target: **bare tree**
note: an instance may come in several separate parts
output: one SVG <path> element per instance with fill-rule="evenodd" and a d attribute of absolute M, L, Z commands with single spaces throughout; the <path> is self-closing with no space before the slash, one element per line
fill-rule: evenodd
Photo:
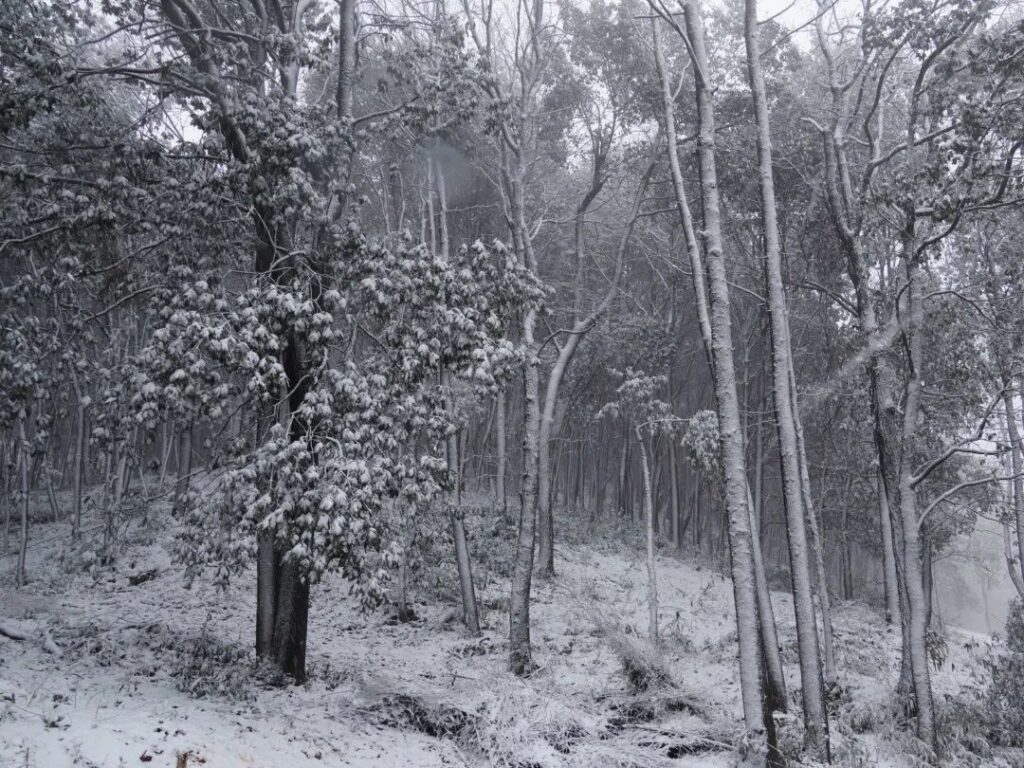
<path fill-rule="evenodd" d="M 810 571 L 810 559 L 807 545 L 804 485 L 793 389 L 793 370 L 785 292 L 782 275 L 781 252 L 772 165 L 772 154 L 767 96 L 761 64 L 756 0 L 745 0 L 744 37 L 746 49 L 748 81 L 753 98 L 757 132 L 758 165 L 764 242 L 764 266 L 770 324 L 775 411 L 782 473 L 783 495 L 786 517 L 801 674 L 806 743 L 812 751 L 829 759 L 830 747 Z"/>

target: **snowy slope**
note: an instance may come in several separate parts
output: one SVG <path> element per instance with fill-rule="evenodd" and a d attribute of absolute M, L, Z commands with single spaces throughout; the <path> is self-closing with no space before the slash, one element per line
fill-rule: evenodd
<path fill-rule="evenodd" d="M 252 669 L 254 574 L 243 574 L 224 592 L 201 580 L 186 590 L 167 553 L 169 534 L 138 531 L 116 567 L 92 574 L 60 565 L 59 527 L 37 526 L 29 565 L 37 580 L 18 592 L 5 572 L 0 583 L 0 618 L 32 635 L 28 641 L 0 640 L 0 766 L 174 766 L 183 753 L 189 766 L 590 766 L 625 765 L 723 766 L 735 764 L 739 708 L 730 581 L 710 568 L 659 557 L 663 662 L 675 682 L 669 691 L 632 696 L 606 635 L 626 637 L 646 626 L 645 571 L 639 555 L 623 548 L 567 547 L 558 549 L 558 578 L 537 584 L 533 612 L 536 674 L 524 682 L 506 673 L 506 584 L 493 582 L 481 595 L 484 638 L 472 641 L 459 629 L 454 605 L 416 603 L 417 623 L 397 624 L 386 613 L 364 616 L 355 611 L 341 579 L 331 579 L 314 589 L 309 642 L 310 684 L 280 688 L 261 682 Z M 838 753 L 850 756 L 850 765 L 904 765 L 895 733 L 885 733 L 884 717 L 898 670 L 899 635 L 866 606 L 848 603 L 836 609 L 837 656 L 845 695 L 836 705 L 842 723 L 874 718 L 870 732 L 859 736 L 841 724 L 834 729 Z M 936 673 L 936 694 L 941 703 L 978 684 L 979 660 L 988 652 L 984 640 L 953 634 L 948 662 Z M 774 594 L 791 694 L 799 689 L 791 600 Z M 45 629 L 61 649 L 60 655 L 48 652 L 39 638 Z M 152 568 L 154 577 L 132 584 Z"/>

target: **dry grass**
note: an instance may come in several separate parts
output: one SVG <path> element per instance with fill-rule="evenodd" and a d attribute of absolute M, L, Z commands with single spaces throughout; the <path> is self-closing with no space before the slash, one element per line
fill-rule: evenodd
<path fill-rule="evenodd" d="M 732 750 L 731 744 L 700 735 L 682 733 L 657 724 L 654 719 L 680 709 L 679 698 L 668 694 L 645 697 L 632 709 L 626 698 L 593 702 L 554 695 L 527 682 L 511 680 L 476 692 L 473 700 L 459 699 L 447 689 L 430 689 L 418 684 L 378 680 L 364 684 L 364 692 L 373 702 L 364 709 L 384 725 L 400 728 L 411 728 L 431 736 L 448 739 L 497 768 L 660 768 L 683 756 Z"/>

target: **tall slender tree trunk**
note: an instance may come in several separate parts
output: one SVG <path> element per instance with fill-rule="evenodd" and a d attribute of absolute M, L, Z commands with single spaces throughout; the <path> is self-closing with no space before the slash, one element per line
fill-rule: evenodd
<path fill-rule="evenodd" d="M 877 488 L 879 519 L 882 541 L 882 553 L 884 584 L 885 614 L 886 622 L 890 624 L 900 619 L 900 612 L 899 585 L 897 575 L 890 509 L 883 479 L 880 472 L 877 479 Z"/>
<path fill-rule="evenodd" d="M 537 496 L 538 490 L 537 449 L 540 425 L 539 396 L 539 383 L 534 336 L 536 312 L 532 308 L 525 313 L 523 324 L 523 341 L 528 357 L 524 372 L 524 404 L 525 418 L 523 446 L 523 472 L 520 496 L 520 517 L 510 605 L 510 670 L 520 676 L 530 674 L 533 670 L 530 640 L 530 598 L 534 553 Z"/>
<path fill-rule="evenodd" d="M 524 404 L 523 471 L 520 495 L 520 514 L 510 602 L 510 670 L 518 676 L 529 675 L 533 670 L 530 631 L 530 606 L 536 532 L 536 520 L 538 500 L 538 460 L 541 420 L 538 345 L 534 337 L 538 312 L 530 306 L 523 314 L 521 341 L 525 356 L 524 375 Z M 508 173 L 513 240 L 518 254 L 527 268 L 536 274 L 537 265 L 525 219 L 521 159 L 516 156 L 514 169 Z"/>
<path fill-rule="evenodd" d="M 19 452 L 21 473 L 21 522 L 18 557 L 16 567 L 16 586 L 20 588 L 26 584 L 26 561 L 28 541 L 29 509 L 31 485 L 30 481 L 31 467 L 31 451 L 27 436 L 25 423 L 28 417 L 28 409 L 21 409 L 17 416 L 17 429 L 20 446 Z"/>
<path fill-rule="evenodd" d="M 740 658 L 740 681 L 745 725 L 752 738 L 754 754 L 765 754 L 761 668 L 761 643 L 753 565 L 744 450 L 734 364 L 728 277 L 723 250 L 715 153 L 715 127 L 711 85 L 707 78 L 708 68 L 701 0 L 692 0 L 684 5 L 684 17 L 693 57 L 698 120 L 698 152 L 704 219 L 703 233 L 708 276 L 711 347 L 725 484 L 724 494 L 726 503 Z"/>
<path fill-rule="evenodd" d="M 753 510 L 753 501 L 750 500 L 751 547 L 761 635 L 764 646 L 763 652 L 766 678 L 766 696 L 773 711 L 785 712 L 788 708 L 788 695 L 783 668 L 774 610 L 764 564 L 762 548 L 759 532 L 759 524 Z M 751 493 L 748 487 L 748 500 Z"/>
<path fill-rule="evenodd" d="M 562 379 L 578 343 L 578 336 L 571 334 L 565 345 L 560 348 L 558 358 L 548 377 L 540 421 L 538 451 L 538 528 L 539 574 L 546 579 L 554 576 L 554 516 L 552 510 L 552 480 L 551 441 L 556 428 L 556 402 Z"/>
<path fill-rule="evenodd" d="M 72 540 L 77 542 L 81 534 L 82 491 L 84 468 L 84 455 L 86 447 L 86 415 L 87 403 L 77 385 L 77 375 L 75 389 L 78 401 L 76 416 L 76 444 L 73 468 L 72 531 Z"/>
<path fill-rule="evenodd" d="M 764 262 L 771 335 L 774 398 L 781 464 L 783 495 L 786 517 L 802 686 L 806 746 L 814 753 L 830 759 L 829 735 L 809 562 L 794 404 L 795 399 L 791 389 L 792 364 L 786 302 L 781 263 L 781 248 L 775 199 L 768 105 L 760 59 L 759 37 L 756 13 L 756 0 L 746 0 L 744 34 L 746 47 L 748 80 L 753 97 L 757 128 L 757 140 L 764 243 Z"/>
<path fill-rule="evenodd" d="M 670 470 L 670 498 L 671 502 L 670 515 L 670 536 L 675 549 L 680 550 L 682 546 L 682 533 L 680 529 L 681 524 L 680 491 L 677 453 L 676 449 L 675 440 L 670 437 L 667 441 L 668 449 L 668 458 Z"/>
<path fill-rule="evenodd" d="M 796 396 L 795 372 L 791 369 L 791 390 L 794 400 L 794 412 L 796 419 L 796 433 L 799 452 L 800 482 L 808 528 L 811 534 L 810 541 L 815 563 L 817 592 L 822 621 L 822 636 L 825 666 L 825 683 L 831 687 L 836 683 L 836 672 L 832 615 L 827 575 L 824 563 L 824 544 L 817 512 L 813 503 L 805 441 Z"/>
<path fill-rule="evenodd" d="M 760 730 L 754 717 L 760 717 L 771 737 L 771 709 L 785 711 L 788 702 L 775 621 L 758 534 L 759 523 L 754 523 L 745 468 L 741 465 L 742 481 L 748 506 L 741 514 L 745 521 L 746 537 L 742 535 L 735 512 L 735 495 L 729 513 L 729 529 L 741 655 L 741 679 L 744 695 L 744 716 L 748 729 Z M 685 190 L 678 153 L 672 94 L 662 51 L 658 22 L 652 21 L 654 55 L 660 82 L 668 156 L 676 203 L 686 242 L 700 331 L 719 406 L 719 419 L 722 423 L 722 392 L 728 397 L 728 384 L 719 388 L 718 359 L 724 352 L 714 336 L 723 332 L 722 326 L 713 329 L 704 264 Z M 695 78 L 700 112 L 701 187 L 705 216 L 705 244 L 708 248 L 709 273 L 712 259 L 711 245 L 715 243 L 715 275 L 707 281 L 715 280 L 719 296 L 725 295 L 725 316 L 728 324 L 728 287 L 726 282 L 718 217 L 717 187 L 714 175 L 714 130 L 710 88 L 703 79 L 707 70 L 706 56 L 703 52 L 703 30 L 700 26 L 701 48 L 694 51 Z M 704 525 L 711 519 L 700 510 L 700 481 L 695 479 L 692 521 L 694 543 L 700 550 Z M 755 666 L 763 665 L 767 695 L 759 716 L 755 713 L 753 697 L 762 695 L 759 669 L 756 689 L 751 683 Z M 750 602 L 754 603 L 756 649 L 744 644 L 744 632 L 750 633 Z M 731 379 L 739 453 L 743 452 L 734 374 Z M 726 325 L 729 362 L 730 374 L 733 366 L 731 331 Z M 745 537 L 750 566 L 738 562 L 738 552 L 742 552 Z M 691 15 L 701 25 L 698 7 L 687 19 L 688 30 L 692 26 Z M 746 590 L 753 588 L 753 602 Z M 712 222 L 718 231 L 712 232 Z"/>
<path fill-rule="evenodd" d="M 45 473 L 47 497 L 54 523 L 59 523 L 61 519 L 59 505 L 54 491 L 53 478 L 51 471 L 47 470 Z"/>
<path fill-rule="evenodd" d="M 698 324 L 709 368 L 714 377 L 715 369 L 712 352 L 712 331 L 708 305 L 708 290 L 704 264 L 687 196 L 678 153 L 678 139 L 675 121 L 673 96 L 661 44 L 660 29 L 658 22 L 655 18 L 652 22 L 652 39 L 656 65 L 661 87 L 662 111 L 666 137 L 666 146 L 677 210 L 684 233 L 698 319 Z"/>
<path fill-rule="evenodd" d="M 658 591 L 656 574 L 654 514 L 651 474 L 648 458 L 648 452 L 643 435 L 639 427 L 634 427 L 634 432 L 640 452 L 644 489 L 644 508 L 646 524 L 646 561 L 648 580 L 647 587 L 648 609 L 648 634 L 652 643 L 658 643 Z"/>
<path fill-rule="evenodd" d="M 456 431 L 446 437 L 448 471 L 453 474 L 453 488 L 449 495 L 449 510 L 455 548 L 456 562 L 462 598 L 464 624 L 472 636 L 479 636 L 480 629 L 471 564 L 461 505 L 462 465 L 460 459 L 460 432 Z M 447 261 L 450 257 L 450 242 L 449 238 L 447 196 L 443 166 L 439 162 L 436 169 L 437 191 L 440 207 L 440 240 L 442 257 Z M 450 373 L 446 371 L 442 373 L 442 385 L 448 393 L 447 409 L 451 418 L 455 417 Z"/>
<path fill-rule="evenodd" d="M 4 549 L 5 555 L 9 550 L 10 541 L 11 499 L 12 475 L 16 469 L 15 458 L 17 453 L 13 446 L 9 448 L 6 440 L 0 443 L 0 467 L 3 471 L 3 484 L 0 488 L 0 505 L 3 509 L 4 519 Z"/>
<path fill-rule="evenodd" d="M 927 606 L 922 569 L 923 563 L 912 461 L 917 452 L 923 353 L 923 317 L 921 277 L 914 231 L 914 211 L 907 210 L 903 244 L 907 273 L 907 312 L 905 333 L 907 338 L 910 365 L 903 414 L 902 449 L 899 475 L 900 505 L 904 553 L 904 568 L 909 614 L 911 666 L 916 704 L 918 737 L 931 747 L 935 746 L 934 712 L 927 652 Z"/>
<path fill-rule="evenodd" d="M 167 416 L 163 421 L 162 428 L 161 457 L 160 458 L 161 464 L 159 480 L 159 485 L 163 487 L 166 480 L 168 470 L 174 442 L 174 421 Z"/>
<path fill-rule="evenodd" d="M 629 448 L 628 433 L 624 427 L 619 460 L 617 491 L 617 503 L 619 516 L 624 515 L 628 508 L 628 497 L 626 485 L 628 479 L 627 475 L 629 455 Z"/>
<path fill-rule="evenodd" d="M 495 497 L 499 509 L 503 514 L 507 507 L 506 477 L 507 469 L 507 455 L 506 442 L 507 438 L 506 417 L 507 404 L 505 390 L 501 388 L 496 397 L 496 423 L 495 427 L 496 441 Z"/>
<path fill-rule="evenodd" d="M 173 507 L 176 514 L 183 511 L 187 495 L 189 491 L 192 468 L 193 452 L 192 448 L 194 423 L 191 419 L 179 433 L 178 439 L 177 479 L 175 489 Z"/>
<path fill-rule="evenodd" d="M 355 37 L 356 27 L 356 0 L 339 0 L 339 49 L 338 72 L 336 96 L 336 108 L 340 119 L 347 123 L 351 121 L 353 111 L 353 98 L 356 63 L 356 41 Z"/>
<path fill-rule="evenodd" d="M 453 486 L 448 495 L 449 513 L 453 536 L 463 612 L 463 622 L 471 636 L 480 636 L 480 627 L 468 545 L 465 531 L 461 501 L 461 486 L 459 454 L 459 443 L 458 432 L 447 436 L 446 445 L 447 461 L 449 470 L 453 475 Z M 449 374 L 444 372 L 442 384 L 450 392 L 451 383 Z M 449 411 L 454 407 L 449 397 Z"/>

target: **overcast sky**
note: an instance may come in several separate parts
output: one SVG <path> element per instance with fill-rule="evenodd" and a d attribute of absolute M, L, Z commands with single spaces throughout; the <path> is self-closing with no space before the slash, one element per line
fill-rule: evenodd
<path fill-rule="evenodd" d="M 818 12 L 818 5 L 817 0 L 758 0 L 758 20 L 764 20 L 781 13 L 779 20 L 784 26 L 790 28 L 804 27 L 804 34 L 809 34 L 814 29 L 808 25 Z M 860 0 L 834 0 L 841 16 L 851 16 L 856 14 L 860 8 Z M 799 40 L 803 37 L 802 33 L 795 38 Z"/>

